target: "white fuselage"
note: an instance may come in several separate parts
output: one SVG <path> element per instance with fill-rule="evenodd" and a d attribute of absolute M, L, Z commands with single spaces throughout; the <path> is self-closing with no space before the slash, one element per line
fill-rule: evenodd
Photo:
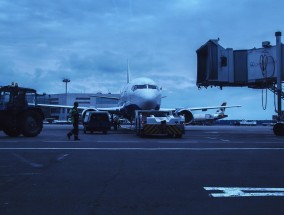
<path fill-rule="evenodd" d="M 124 108 L 125 114 L 129 115 L 133 115 L 135 110 L 158 110 L 160 109 L 161 101 L 161 90 L 153 80 L 148 78 L 139 78 L 135 79 L 129 83 L 123 88 L 121 92 L 121 96 L 119 102 L 119 106 L 123 106 Z"/>

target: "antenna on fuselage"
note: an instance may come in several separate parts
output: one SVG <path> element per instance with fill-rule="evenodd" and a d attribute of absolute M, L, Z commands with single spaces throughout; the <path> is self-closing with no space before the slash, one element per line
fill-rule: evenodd
<path fill-rule="evenodd" d="M 127 58 L 127 84 L 130 83 L 130 78 L 129 65 L 129 61 Z"/>

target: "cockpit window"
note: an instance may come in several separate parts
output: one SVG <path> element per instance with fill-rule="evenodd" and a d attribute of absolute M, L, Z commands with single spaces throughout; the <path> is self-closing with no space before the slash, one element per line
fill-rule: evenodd
<path fill-rule="evenodd" d="M 159 88 L 155 85 L 148 85 L 148 88 L 151 89 L 157 89 Z"/>
<path fill-rule="evenodd" d="M 146 84 L 142 85 L 135 85 L 132 87 L 132 91 L 134 91 L 138 89 L 157 89 L 158 91 L 158 86 L 154 85 Z"/>

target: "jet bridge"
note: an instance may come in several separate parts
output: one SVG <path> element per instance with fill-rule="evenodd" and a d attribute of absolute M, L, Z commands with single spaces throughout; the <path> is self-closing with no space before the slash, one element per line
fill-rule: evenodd
<path fill-rule="evenodd" d="M 198 87 L 219 86 L 219 87 L 232 86 L 245 86 L 253 88 L 259 88 L 259 89 L 271 87 L 276 82 L 277 78 L 276 67 L 276 46 L 267 45 L 267 47 L 250 49 L 251 50 L 234 50 L 230 48 L 226 49 L 219 45 L 218 40 L 210 40 L 197 50 L 197 81 L 196 83 Z M 281 45 L 282 52 L 284 53 L 284 46 Z M 284 63 L 283 56 L 280 62 Z M 284 77 L 282 72 L 282 81 Z"/>
<path fill-rule="evenodd" d="M 231 48 L 224 48 L 219 44 L 219 40 L 210 40 L 199 48 L 196 52 L 197 54 L 197 80 L 196 84 L 198 88 L 205 87 L 214 86 L 222 88 L 223 87 L 246 87 L 258 89 L 268 89 L 277 95 L 278 100 L 277 115 L 278 113 L 277 119 L 280 123 L 274 132 L 277 135 L 284 135 L 284 113 L 281 107 L 281 101 L 284 97 L 284 93 L 282 87 L 282 80 L 284 80 L 284 74 L 283 70 L 284 60 L 284 46 L 281 42 L 281 32 L 275 32 L 276 40 L 276 45 L 274 46 L 270 45 L 270 42 L 266 41 L 262 43 L 262 48 L 256 48 L 245 50 L 234 50 Z"/>

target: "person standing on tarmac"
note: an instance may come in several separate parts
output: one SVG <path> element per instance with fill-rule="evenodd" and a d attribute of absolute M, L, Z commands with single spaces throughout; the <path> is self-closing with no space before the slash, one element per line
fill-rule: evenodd
<path fill-rule="evenodd" d="M 77 108 L 78 106 L 78 102 L 74 102 L 74 105 L 70 112 L 72 122 L 73 126 L 73 128 L 67 135 L 67 136 L 70 141 L 70 138 L 73 134 L 74 136 L 74 140 L 81 140 L 78 138 L 79 128 L 79 113 Z"/>

